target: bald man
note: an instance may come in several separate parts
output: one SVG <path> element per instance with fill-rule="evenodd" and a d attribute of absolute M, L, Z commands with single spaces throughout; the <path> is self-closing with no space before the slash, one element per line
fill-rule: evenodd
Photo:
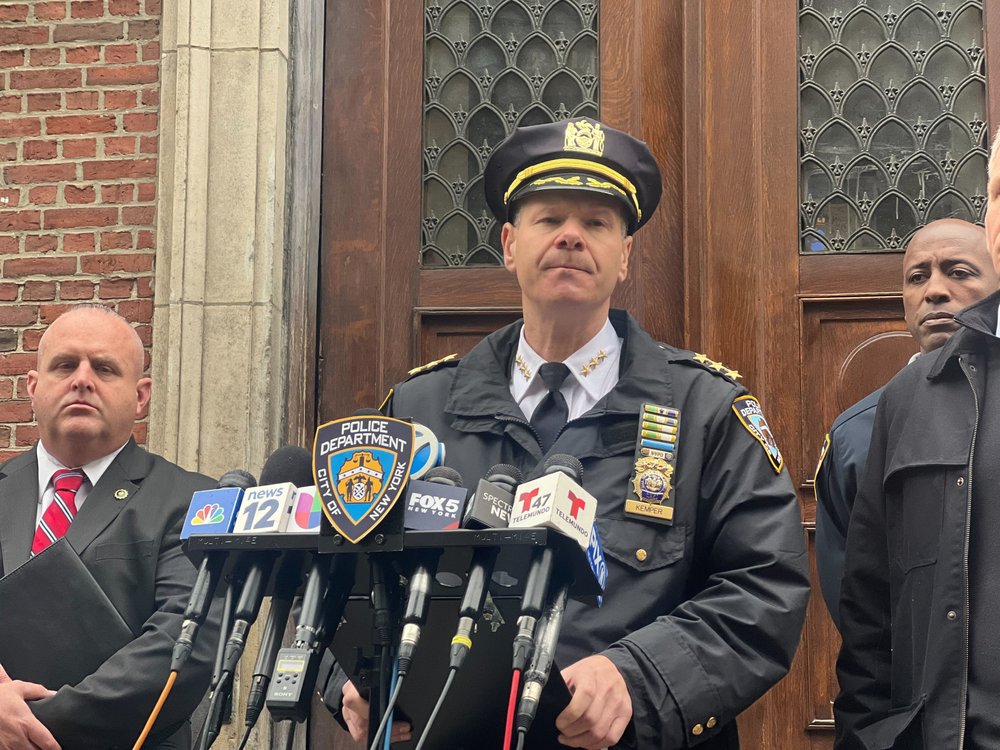
<path fill-rule="evenodd" d="M 910 318 L 928 343 L 950 336 L 937 351 L 922 356 L 891 380 L 878 403 L 868 457 L 851 514 L 840 603 L 842 647 L 836 670 L 842 690 L 835 701 L 836 750 L 974 748 L 981 750 L 1000 748 L 1000 715 L 995 708 L 1000 689 L 1000 644 L 995 635 L 1000 612 L 1000 555 L 996 541 L 1000 509 L 1000 292 L 994 292 L 948 319 L 927 308 Z M 995 286 L 1000 264 L 1000 148 L 995 144 L 991 161 L 985 236 L 993 272 L 983 274 L 983 287 Z M 969 279 L 968 264 L 948 262 L 948 253 L 939 253 L 911 275 L 916 283 L 948 273 L 954 281 Z M 953 292 L 937 292 L 939 300 Z"/>
<path fill-rule="evenodd" d="M 954 314 L 997 290 L 1000 282 L 987 249 L 985 229 L 958 219 L 943 219 L 928 224 L 913 236 L 904 254 L 903 291 L 904 313 L 907 326 L 922 355 L 941 347 L 958 328 Z M 884 389 L 880 388 L 843 412 L 834 422 L 824 443 L 815 479 L 817 502 L 816 556 L 822 594 L 834 622 L 839 627 L 839 602 L 848 524 L 859 481 L 867 457 L 876 406 Z"/>
<path fill-rule="evenodd" d="M 96 750 L 133 746 L 169 674 L 170 657 L 196 571 L 180 549 L 179 533 L 192 492 L 214 486 L 209 478 L 188 472 L 140 448 L 131 437 L 134 423 L 150 399 L 150 379 L 144 376 L 143 343 L 126 319 L 97 304 L 72 308 L 51 324 L 39 342 L 37 369 L 28 373 L 27 386 L 41 437 L 35 448 L 0 466 L 0 575 L 8 574 L 64 535 L 129 627 L 134 636 L 84 680 L 74 685 L 39 685 L 20 681 L 0 668 L 0 746 L 6 750 Z M 209 623 L 162 712 L 145 748 L 189 748 L 191 744 L 190 716 L 208 685 L 217 624 Z M 46 597 L 59 596 L 59 591 L 38 591 L 38 616 L 44 617 Z"/>

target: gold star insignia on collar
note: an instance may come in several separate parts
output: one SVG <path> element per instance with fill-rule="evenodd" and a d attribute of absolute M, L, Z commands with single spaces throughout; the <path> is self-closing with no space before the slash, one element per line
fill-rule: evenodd
<path fill-rule="evenodd" d="M 713 362 L 705 355 L 697 352 L 694 356 L 695 361 L 704 364 L 710 364 Z"/>
<path fill-rule="evenodd" d="M 515 363 L 517 367 L 526 381 L 530 381 L 532 376 L 531 372 L 526 365 L 520 354 L 516 354 Z"/>
<path fill-rule="evenodd" d="M 602 349 L 589 362 L 581 367 L 581 373 L 584 377 L 588 376 L 591 372 L 607 358 L 607 353 Z"/>
<path fill-rule="evenodd" d="M 738 379 L 742 378 L 742 374 L 733 369 L 726 369 L 725 374 L 729 377 L 733 379 Z"/>

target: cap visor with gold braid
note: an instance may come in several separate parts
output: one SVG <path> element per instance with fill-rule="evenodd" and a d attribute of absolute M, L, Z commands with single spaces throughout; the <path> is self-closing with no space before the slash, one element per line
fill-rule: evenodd
<path fill-rule="evenodd" d="M 630 234 L 643 225 L 655 211 L 662 189 L 659 169 L 646 144 L 627 134 L 586 118 L 576 118 L 571 120 L 519 128 L 494 151 L 485 169 L 485 186 L 487 201 L 496 217 L 502 222 L 509 219 L 513 205 L 528 194 L 551 190 L 580 190 L 609 196 L 621 202 L 626 210 Z"/>

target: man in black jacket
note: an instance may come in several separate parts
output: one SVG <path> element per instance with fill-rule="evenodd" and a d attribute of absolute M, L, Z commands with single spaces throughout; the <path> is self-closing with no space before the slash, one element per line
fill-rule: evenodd
<path fill-rule="evenodd" d="M 468 479 L 483 477 L 494 463 L 514 463 L 529 478 L 540 474 L 547 454 L 569 453 L 583 462 L 583 485 L 598 501 L 597 524 L 610 570 L 603 609 L 569 603 L 556 656 L 574 698 L 556 721 L 562 743 L 571 747 L 736 748 L 736 716 L 786 674 L 798 642 L 809 590 L 799 507 L 781 455 L 756 399 L 738 382 L 739 374 L 718 362 L 654 341 L 629 314 L 609 308 L 612 291 L 628 274 L 633 233 L 652 216 L 662 190 L 656 162 L 644 143 L 592 120 L 579 119 L 519 129 L 493 153 L 485 172 L 487 200 L 502 226 L 504 261 L 522 290 L 523 320 L 488 336 L 463 359 L 426 368 L 395 388 L 387 412 L 427 424 L 447 447 L 447 462 Z M 363 706 L 350 686 L 345 689 L 344 713 L 357 738 L 361 735 Z"/>
<path fill-rule="evenodd" d="M 868 461 L 850 521 L 840 613 L 844 641 L 837 668 L 842 691 L 836 700 L 837 750 L 877 749 L 1000 748 L 1000 715 L 996 711 L 996 697 L 1000 692 L 1000 654 L 994 628 L 1000 612 L 995 582 L 1000 578 L 1000 562 L 993 533 L 1000 521 L 1000 364 L 999 291 L 954 316 L 960 328 L 936 354 L 923 356 L 892 379 L 878 405 Z M 1000 167 L 996 143 L 990 162 L 987 240 L 994 266 L 1000 273 Z"/>
<path fill-rule="evenodd" d="M 925 354 L 941 347 L 959 327 L 953 318 L 957 312 L 996 290 L 1000 281 L 986 245 L 986 235 L 981 227 L 959 219 L 939 219 L 920 229 L 909 242 L 903 260 L 903 301 L 906 324 L 921 353 Z M 839 600 L 848 525 L 860 478 L 866 462 L 876 409 L 883 387 L 868 395 L 836 418 L 824 443 L 815 476 L 816 508 L 816 561 L 823 597 L 834 623 L 839 627 Z"/>

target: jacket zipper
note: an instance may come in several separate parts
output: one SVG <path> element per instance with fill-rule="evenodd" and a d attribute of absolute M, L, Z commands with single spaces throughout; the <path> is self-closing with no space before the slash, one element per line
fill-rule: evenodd
<path fill-rule="evenodd" d="M 960 729 L 958 750 L 964 750 L 967 715 L 968 675 L 969 669 L 969 626 L 971 614 L 970 609 L 969 580 L 969 555 L 971 528 L 973 463 L 980 413 L 978 394 L 965 359 L 960 356 L 959 361 L 961 368 L 967 379 L 973 394 L 975 410 L 975 419 L 969 456 L 967 486 L 967 507 L 965 529 L 963 569 L 963 593 L 964 601 L 963 624 L 963 678 L 961 696 Z"/>

